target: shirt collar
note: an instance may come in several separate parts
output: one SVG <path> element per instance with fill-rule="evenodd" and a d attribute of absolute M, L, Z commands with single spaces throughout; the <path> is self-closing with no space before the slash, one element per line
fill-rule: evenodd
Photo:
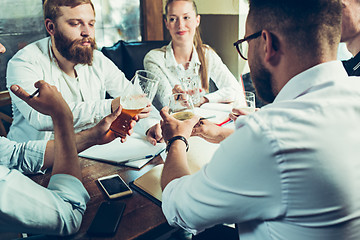
<path fill-rule="evenodd" d="M 175 67 L 175 69 L 178 65 L 175 58 L 174 53 L 172 46 L 172 40 L 166 47 L 165 57 L 166 61 L 165 63 L 166 67 L 170 68 L 171 67 Z M 192 56 L 190 62 L 191 65 L 201 65 L 196 49 L 194 45 L 193 44 L 193 49 Z"/>
<path fill-rule="evenodd" d="M 339 61 L 332 61 L 317 65 L 297 75 L 291 79 L 289 81 L 280 91 L 276 97 L 274 103 L 286 100 L 294 99 L 298 97 L 307 93 L 313 86 L 321 84 L 326 82 L 333 81 L 346 78 L 348 76 L 341 62 Z"/>

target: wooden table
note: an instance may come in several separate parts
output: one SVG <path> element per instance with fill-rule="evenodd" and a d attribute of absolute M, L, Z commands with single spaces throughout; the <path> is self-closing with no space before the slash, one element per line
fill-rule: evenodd
<path fill-rule="evenodd" d="M 151 201 L 134 190 L 132 196 L 121 198 L 116 201 L 122 201 L 126 203 L 126 207 L 118 229 L 116 235 L 112 238 L 103 238 L 106 239 L 117 239 L 121 240 L 136 239 L 153 239 L 174 229 L 168 225 L 160 207 L 155 204 Z M 61 238 L 64 239 L 103 239 L 101 238 L 89 237 L 86 232 L 92 221 L 101 202 L 108 200 L 105 194 L 100 188 L 96 180 L 101 177 L 114 174 L 118 174 L 128 183 L 145 173 L 155 166 L 163 162 L 160 155 L 139 170 L 127 167 L 113 165 L 79 157 L 82 168 L 83 183 L 89 194 L 92 199 L 87 203 L 87 207 L 81 227 L 78 233 L 72 236 Z M 36 182 L 46 187 L 50 178 L 50 172 L 43 175 L 37 175 L 30 177 Z"/>

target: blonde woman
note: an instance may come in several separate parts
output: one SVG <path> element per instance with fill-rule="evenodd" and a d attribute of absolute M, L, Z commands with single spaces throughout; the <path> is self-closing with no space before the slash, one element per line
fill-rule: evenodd
<path fill-rule="evenodd" d="M 199 78 L 202 96 L 199 105 L 208 102 L 231 102 L 240 97 L 244 99 L 243 88 L 242 83 L 239 83 L 213 49 L 203 43 L 199 33 L 200 16 L 197 12 L 197 8 L 194 0 L 168 0 L 165 7 L 166 17 L 165 22 L 167 30 L 168 29 L 172 39 L 169 45 L 150 51 L 144 58 L 144 68 L 158 75 L 160 79 L 159 89 L 153 103 L 158 110 L 167 105 L 169 97 L 173 92 L 181 92 L 179 76 L 179 71 L 185 71 L 183 63 L 189 63 L 187 67 L 196 67 L 200 77 Z"/>

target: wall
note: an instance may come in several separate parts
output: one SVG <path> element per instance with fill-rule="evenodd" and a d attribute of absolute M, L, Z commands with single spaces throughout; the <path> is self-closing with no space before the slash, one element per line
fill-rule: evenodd
<path fill-rule="evenodd" d="M 0 41 L 7 49 L 6 53 L 0 56 L 0 90 L 6 90 L 6 78 L 5 80 L 7 62 L 16 52 L 27 44 L 42 38 L 46 36 L 43 20 L 42 1 L 40 0 L 1 0 L 0 15 Z"/>

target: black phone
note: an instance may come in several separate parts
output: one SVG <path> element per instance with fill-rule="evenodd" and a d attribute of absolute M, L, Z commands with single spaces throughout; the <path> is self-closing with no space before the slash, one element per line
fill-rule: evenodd
<path fill-rule="evenodd" d="M 118 174 L 107 176 L 98 179 L 98 181 L 100 185 L 103 189 L 109 198 L 111 199 L 128 195 L 132 194 L 132 190 L 129 187 L 124 181 Z"/>
<path fill-rule="evenodd" d="M 96 214 L 87 232 L 89 235 L 96 236 L 111 236 L 115 234 L 123 214 L 126 205 L 124 202 L 114 201 L 105 201 L 107 202 L 102 202 L 98 209 Z"/>

